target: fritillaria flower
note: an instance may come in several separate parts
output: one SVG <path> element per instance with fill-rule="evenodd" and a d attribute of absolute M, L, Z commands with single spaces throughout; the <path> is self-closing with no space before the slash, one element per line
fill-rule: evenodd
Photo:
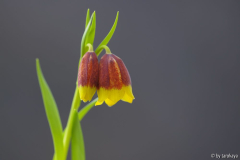
<path fill-rule="evenodd" d="M 104 49 L 105 48 L 107 53 L 103 55 L 100 61 L 99 68 L 99 85 L 97 90 L 98 96 L 98 100 L 95 105 L 101 105 L 105 100 L 105 102 L 108 106 L 112 106 L 118 102 L 120 100 L 126 101 L 127 102 L 132 103 L 132 102 L 134 98 L 132 91 L 131 80 L 129 73 L 125 65 L 121 59 L 115 55 L 111 53 L 108 47 L 104 45 Z"/>
<path fill-rule="evenodd" d="M 98 59 L 95 53 L 91 50 L 84 54 L 80 63 L 79 71 L 78 76 L 78 86 L 80 95 L 80 99 L 84 101 L 84 102 L 91 101 L 92 98 L 96 91 L 98 84 Z"/>

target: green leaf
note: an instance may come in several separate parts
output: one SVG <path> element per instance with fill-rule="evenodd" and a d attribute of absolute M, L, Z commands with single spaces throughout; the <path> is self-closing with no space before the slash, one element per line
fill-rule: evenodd
<path fill-rule="evenodd" d="M 78 116 L 79 121 L 81 121 L 83 117 L 87 114 L 92 107 L 95 106 L 96 101 L 97 103 L 98 98 L 97 98 L 93 100 L 84 107 L 79 111 Z"/>
<path fill-rule="evenodd" d="M 93 16 L 93 18 L 89 33 L 88 34 L 87 39 L 85 43 L 85 46 L 89 43 L 93 45 L 95 37 L 96 23 L 96 15 L 94 11 Z"/>
<path fill-rule="evenodd" d="M 100 47 L 103 45 L 107 45 L 110 40 L 112 37 L 115 31 L 117 25 L 119 12 L 117 12 L 116 18 L 114 23 L 110 31 L 103 41 L 102 41 L 96 49 L 95 52 L 97 55 L 98 56 L 101 52 L 103 49 Z"/>
<path fill-rule="evenodd" d="M 72 155 L 71 153 L 72 157 L 72 160 L 85 160 L 85 151 L 84 140 L 82 131 L 81 126 L 78 120 L 78 117 L 76 109 L 74 115 L 74 120 L 72 132 L 72 141 L 71 145 Z"/>
<path fill-rule="evenodd" d="M 55 154 L 56 152 L 57 159 L 63 159 L 63 132 L 61 121 L 56 103 L 49 87 L 42 73 L 39 61 L 39 59 L 36 59 L 36 67 L 38 79 L 41 91 L 44 104 L 45 110 L 50 127 L 53 139 Z"/>
<path fill-rule="evenodd" d="M 74 122 L 74 113 L 76 109 L 77 111 L 80 106 L 80 102 L 81 104 L 79 93 L 77 85 L 76 87 L 73 99 L 71 108 L 69 117 L 66 128 L 65 129 L 63 133 L 63 141 L 64 149 L 63 147 L 64 152 L 63 150 L 64 157 L 67 157 L 68 152 L 69 148 L 69 146 L 72 134 L 72 130 Z M 57 160 L 55 154 L 53 160 Z"/>
<path fill-rule="evenodd" d="M 87 36 L 90 34 L 88 34 L 90 30 L 90 26 L 93 18 L 93 16 L 95 12 L 94 12 L 91 17 L 85 30 L 82 37 L 81 44 L 81 56 L 80 60 L 86 52 L 86 50 L 87 50 L 85 46 L 87 38 Z"/>
<path fill-rule="evenodd" d="M 85 30 L 87 26 L 90 19 L 90 9 L 87 10 L 86 21 L 85 28 Z"/>

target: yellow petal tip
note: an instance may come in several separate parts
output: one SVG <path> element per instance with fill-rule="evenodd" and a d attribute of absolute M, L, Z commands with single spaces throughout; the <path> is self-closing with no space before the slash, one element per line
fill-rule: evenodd
<path fill-rule="evenodd" d="M 94 96 L 94 95 L 96 91 L 96 87 L 81 86 L 79 88 L 80 100 L 82 100 L 84 102 L 91 101 L 93 96 Z"/>
<path fill-rule="evenodd" d="M 95 106 L 102 105 L 103 101 L 101 102 L 102 101 L 97 101 L 95 104 Z"/>

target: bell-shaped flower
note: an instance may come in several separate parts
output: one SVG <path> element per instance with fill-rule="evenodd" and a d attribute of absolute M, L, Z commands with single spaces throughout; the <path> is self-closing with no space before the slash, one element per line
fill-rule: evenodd
<path fill-rule="evenodd" d="M 132 103 L 132 102 L 134 98 L 132 91 L 131 80 L 129 73 L 125 65 L 121 59 L 115 55 L 111 53 L 106 53 L 108 54 L 103 55 L 100 61 L 99 68 L 99 85 L 97 91 L 98 96 L 98 100 L 95 105 L 101 105 L 105 100 L 105 102 L 108 106 L 112 106 L 118 102 L 120 100 L 126 101 L 127 102 Z"/>
<path fill-rule="evenodd" d="M 84 101 L 84 102 L 91 101 L 92 98 L 96 91 L 98 84 L 98 71 L 99 73 L 98 66 L 98 59 L 95 53 L 96 52 L 90 51 L 86 53 L 85 53 L 80 63 L 78 75 L 78 86 L 80 95 L 80 99 Z"/>

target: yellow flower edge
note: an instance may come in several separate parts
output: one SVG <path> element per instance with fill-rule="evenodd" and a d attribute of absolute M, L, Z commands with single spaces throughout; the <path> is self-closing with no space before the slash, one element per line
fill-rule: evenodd
<path fill-rule="evenodd" d="M 84 102 L 91 101 L 93 96 L 94 96 L 94 95 L 96 91 L 96 87 L 85 86 L 81 86 L 80 84 L 79 89 L 80 99 L 84 101 Z"/>
<path fill-rule="evenodd" d="M 102 87 L 100 87 L 97 91 L 98 96 L 98 100 L 95 104 L 95 106 L 100 105 L 105 101 L 106 104 L 110 107 L 114 105 L 120 100 L 130 103 L 132 103 L 133 99 L 135 99 L 135 98 L 132 92 L 132 88 L 131 85 L 127 85 L 129 86 L 124 86 L 120 89 L 106 89 Z"/>

